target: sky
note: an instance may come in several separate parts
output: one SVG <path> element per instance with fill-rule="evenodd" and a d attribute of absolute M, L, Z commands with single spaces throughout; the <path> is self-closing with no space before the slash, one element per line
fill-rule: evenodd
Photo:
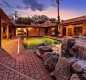
<path fill-rule="evenodd" d="M 18 13 L 18 16 L 26 17 L 36 15 L 45 15 L 51 18 L 57 18 L 57 5 L 56 0 L 0 0 L 0 7 L 2 7 L 5 12 L 9 15 L 14 15 L 15 11 L 19 12 Z M 77 17 L 86 15 L 86 0 L 60 0 L 60 18 L 63 20 L 69 19 Z"/>

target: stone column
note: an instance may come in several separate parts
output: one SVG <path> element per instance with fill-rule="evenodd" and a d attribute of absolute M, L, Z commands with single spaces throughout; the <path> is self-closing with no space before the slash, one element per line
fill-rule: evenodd
<path fill-rule="evenodd" d="M 27 34 L 27 36 L 29 36 L 28 32 L 29 33 L 28 31 L 28 27 L 26 28 Z"/>
<path fill-rule="evenodd" d="M 6 26 L 7 30 L 6 32 L 7 36 L 7 39 L 9 39 L 9 25 Z"/>
<path fill-rule="evenodd" d="M 0 18 L 0 48 L 1 46 L 1 16 Z"/>

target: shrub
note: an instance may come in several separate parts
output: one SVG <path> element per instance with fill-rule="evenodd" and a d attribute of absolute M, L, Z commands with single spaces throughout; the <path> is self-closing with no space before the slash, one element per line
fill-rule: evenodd
<path fill-rule="evenodd" d="M 57 40 L 53 41 L 53 44 L 59 44 L 59 41 L 55 41 Z"/>
<path fill-rule="evenodd" d="M 44 43 L 48 45 L 51 45 L 52 43 L 53 42 L 46 39 Z"/>
<path fill-rule="evenodd" d="M 24 43 L 24 47 L 27 48 L 28 44 L 29 43 Z"/>

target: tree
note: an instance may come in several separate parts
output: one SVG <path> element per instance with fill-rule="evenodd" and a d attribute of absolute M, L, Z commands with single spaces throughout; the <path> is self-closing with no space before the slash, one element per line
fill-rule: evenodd
<path fill-rule="evenodd" d="M 49 21 L 52 23 L 56 23 L 57 19 L 56 21 L 56 18 L 49 18 Z"/>
<path fill-rule="evenodd" d="M 22 24 L 22 17 L 18 17 L 16 21 L 14 21 L 18 24 Z"/>
<path fill-rule="evenodd" d="M 26 24 L 30 25 L 32 21 L 33 20 L 29 17 L 18 17 L 16 21 L 16 24 Z"/>
<path fill-rule="evenodd" d="M 33 23 L 40 24 L 41 24 L 48 20 L 49 18 L 47 16 L 43 15 L 36 15 L 32 16 L 32 19 Z"/>

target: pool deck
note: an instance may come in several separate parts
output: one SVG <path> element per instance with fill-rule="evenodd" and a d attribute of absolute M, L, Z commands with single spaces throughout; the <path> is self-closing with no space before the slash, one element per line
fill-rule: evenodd
<path fill-rule="evenodd" d="M 12 39 L 7 41 L 8 40 L 3 40 L 2 43 L 3 50 L 1 47 L 0 50 L 0 55 L 1 53 L 0 60 L 0 80 L 53 80 L 55 79 L 51 78 L 50 73 L 45 67 L 42 60 L 35 54 L 31 52 L 26 51 L 23 46 L 22 42 L 20 38 L 14 38 L 16 39 Z"/>

